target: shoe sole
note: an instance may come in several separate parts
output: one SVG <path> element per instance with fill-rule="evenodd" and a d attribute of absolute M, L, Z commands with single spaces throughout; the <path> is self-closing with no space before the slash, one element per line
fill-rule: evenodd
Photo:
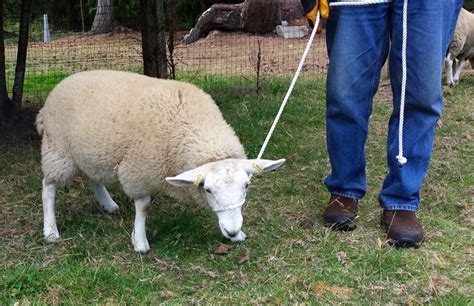
<path fill-rule="evenodd" d="M 416 249 L 420 247 L 423 241 L 415 242 L 412 240 L 408 239 L 404 239 L 398 240 L 390 239 L 386 242 L 390 245 L 400 248 L 414 248 Z"/>
<path fill-rule="evenodd" d="M 424 239 L 420 241 L 416 242 L 411 239 L 403 239 L 397 240 L 392 238 L 388 238 L 387 243 L 398 248 L 413 248 L 417 249 L 421 246 Z M 388 235 L 388 226 L 381 219 L 380 224 L 384 229 L 387 235 Z"/>
<path fill-rule="evenodd" d="M 352 231 L 357 227 L 355 222 L 352 220 L 348 220 L 344 222 L 332 223 L 325 223 L 325 226 L 333 230 L 344 231 Z"/>

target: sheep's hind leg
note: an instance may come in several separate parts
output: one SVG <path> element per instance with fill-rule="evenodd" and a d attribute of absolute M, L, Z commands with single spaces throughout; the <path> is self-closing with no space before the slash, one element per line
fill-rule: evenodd
<path fill-rule="evenodd" d="M 109 213 L 114 213 L 118 211 L 119 207 L 112 198 L 106 189 L 102 184 L 99 184 L 94 181 L 90 179 L 88 179 L 88 184 L 90 188 L 91 188 L 97 199 L 101 207 Z"/>
<path fill-rule="evenodd" d="M 459 83 L 461 70 L 462 70 L 466 62 L 462 59 L 457 66 L 455 70 L 454 76 L 453 79 L 454 83 L 457 84 Z"/>
<path fill-rule="evenodd" d="M 447 85 L 454 85 L 453 76 L 453 67 L 455 59 L 453 59 L 451 54 L 449 52 L 445 60 L 446 68 L 446 77 Z"/>
<path fill-rule="evenodd" d="M 42 195 L 44 218 L 44 227 L 43 231 L 45 239 L 49 242 L 55 242 L 60 239 L 59 231 L 58 231 L 56 222 L 55 211 L 55 200 L 56 190 L 57 186 L 53 183 L 47 184 L 43 178 L 42 186 L 43 185 Z"/>
<path fill-rule="evenodd" d="M 60 148 L 60 146 L 51 146 L 51 142 L 48 138 L 46 131 L 43 136 L 41 152 L 42 154 L 42 168 L 44 177 L 42 184 L 43 186 L 42 195 L 44 218 L 44 233 L 45 239 L 49 242 L 57 241 L 60 237 L 57 227 L 55 213 L 55 197 L 57 188 L 61 187 L 68 183 L 76 173 L 77 169 L 73 162 Z"/>
<path fill-rule="evenodd" d="M 151 201 L 151 197 L 149 196 L 134 199 L 136 212 L 134 225 L 134 229 L 132 233 L 132 241 L 134 248 L 134 250 L 140 253 L 145 254 L 149 252 L 150 248 L 146 235 L 146 230 L 145 226 L 147 213 L 147 208 Z"/>

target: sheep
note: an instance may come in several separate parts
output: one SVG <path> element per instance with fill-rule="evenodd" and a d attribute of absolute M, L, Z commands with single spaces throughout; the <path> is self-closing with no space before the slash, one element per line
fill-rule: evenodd
<path fill-rule="evenodd" d="M 134 250 L 145 254 L 151 250 L 145 233 L 146 209 L 154 193 L 161 192 L 182 201 L 206 201 L 217 216 L 220 230 L 224 237 L 236 242 L 246 240 L 246 235 L 241 231 L 243 220 L 241 209 L 244 202 L 252 174 L 267 172 L 279 168 L 286 160 L 247 160 L 243 147 L 233 129 L 228 125 L 211 97 L 193 85 L 178 81 L 157 79 L 133 73 L 101 70 L 77 73 L 60 82 L 49 95 L 36 120 L 37 131 L 42 135 L 41 158 L 43 177 L 42 197 L 44 214 L 44 237 L 49 243 L 60 239 L 55 216 L 55 194 L 57 189 L 67 184 L 78 172 L 88 177 L 88 184 L 105 211 L 112 213 L 120 209 L 104 186 L 118 181 L 124 193 L 134 200 L 136 212 L 133 231 L 131 237 Z M 179 190 L 178 187 L 190 187 Z"/>
<path fill-rule="evenodd" d="M 467 59 L 469 60 L 472 67 L 474 68 L 474 15 L 462 7 L 459 15 L 452 41 L 451 40 L 445 60 L 447 79 L 447 84 L 453 86 L 459 82 L 460 77 L 460 73 Z M 453 69 L 455 70 L 453 76 Z"/>

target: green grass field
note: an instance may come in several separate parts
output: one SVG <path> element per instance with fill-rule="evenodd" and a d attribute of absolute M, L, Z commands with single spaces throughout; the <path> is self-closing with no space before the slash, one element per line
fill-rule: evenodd
<path fill-rule="evenodd" d="M 472 75 L 463 79 L 446 97 L 443 120 L 439 124 L 431 167 L 422 190 L 423 203 L 419 215 L 426 229 L 426 241 L 420 249 L 396 249 L 385 245 L 385 236 L 379 225 L 380 210 L 376 197 L 386 172 L 385 157 L 386 126 L 391 108 L 387 95 L 381 95 L 375 100 L 367 148 L 368 193 L 361 204 L 357 230 L 349 233 L 332 232 L 323 227 L 321 217 L 329 196 L 322 182 L 329 170 L 325 142 L 325 125 L 324 78 L 308 78 L 300 80 L 265 155 L 266 158 L 287 158 L 287 163 L 280 171 L 253 179 L 245 210 L 244 230 L 250 238 L 242 244 L 232 244 L 220 235 L 214 214 L 207 207 L 197 207 L 192 203 L 178 203 L 172 199 L 156 196 L 151 206 L 147 227 L 152 252 L 144 257 L 134 252 L 130 239 L 134 215 L 132 202 L 114 185 L 110 190 L 122 210 L 117 216 L 103 213 L 81 178 L 57 194 L 57 215 L 62 241 L 56 244 L 45 244 L 42 235 L 41 174 L 39 146 L 30 144 L 0 147 L 0 301 L 4 303 L 159 303 L 285 303 L 308 302 L 319 304 L 411 304 L 472 305 L 474 293 L 473 194 L 474 79 Z M 258 96 L 244 84 L 235 85 L 234 80 L 216 77 L 198 78 L 191 79 L 214 96 L 227 121 L 234 127 L 250 157 L 255 157 L 288 86 L 288 79 L 269 79 Z M 224 255 L 214 254 L 213 250 L 222 243 L 231 245 L 230 253 Z"/>

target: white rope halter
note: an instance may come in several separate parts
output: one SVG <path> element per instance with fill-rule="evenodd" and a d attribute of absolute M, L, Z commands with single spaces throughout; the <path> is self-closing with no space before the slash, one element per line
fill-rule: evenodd
<path fill-rule="evenodd" d="M 232 205 L 221 208 L 213 208 L 211 209 L 215 212 L 218 212 L 229 211 L 240 207 L 244 205 L 245 201 L 245 199 L 239 203 Z"/>

